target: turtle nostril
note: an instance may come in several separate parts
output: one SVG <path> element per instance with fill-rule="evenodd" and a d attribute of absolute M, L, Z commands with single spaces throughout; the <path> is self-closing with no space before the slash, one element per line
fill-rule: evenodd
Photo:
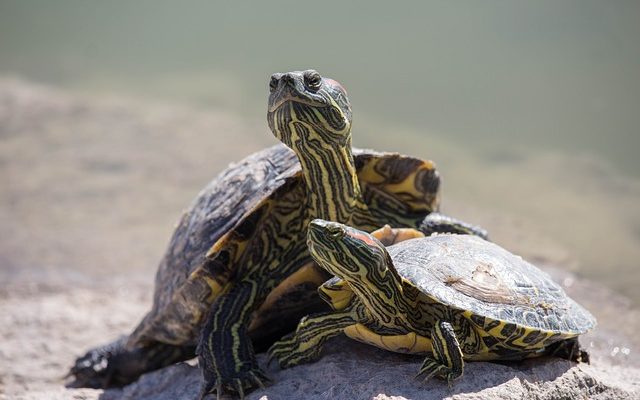
<path fill-rule="evenodd" d="M 276 75 L 272 75 L 269 83 L 270 91 L 273 92 L 275 91 L 278 85 L 278 78 Z"/>
<path fill-rule="evenodd" d="M 281 77 L 281 81 L 285 84 L 287 84 L 293 86 L 294 82 L 294 78 L 290 74 L 286 74 Z"/>

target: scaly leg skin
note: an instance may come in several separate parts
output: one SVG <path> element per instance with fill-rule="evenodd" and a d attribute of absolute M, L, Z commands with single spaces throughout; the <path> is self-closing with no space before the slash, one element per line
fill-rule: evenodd
<path fill-rule="evenodd" d="M 208 317 L 202 331 L 197 351 L 200 367 L 203 373 L 204 383 L 200 392 L 200 399 L 211 393 L 216 393 L 219 398 L 224 391 L 236 393 L 240 398 L 244 398 L 244 393 L 256 387 L 263 387 L 270 381 L 258 366 L 250 338 L 247 333 L 249 321 L 260 289 L 257 282 L 244 280 L 236 283 L 214 303 L 212 312 Z"/>
<path fill-rule="evenodd" d="M 299 321 L 307 315 L 331 311 L 329 305 L 319 297 L 315 287 L 309 287 L 312 285 L 300 285 L 289 292 L 284 294 L 269 308 L 259 310 L 260 324 L 254 326 L 255 318 L 252 322 L 249 333 L 254 349 L 257 353 L 266 352 L 277 341 L 287 334 L 295 330 Z"/>
<path fill-rule="evenodd" d="M 425 375 L 424 381 L 434 376 L 438 378 L 446 380 L 448 383 L 462 376 L 464 367 L 463 356 L 459 343 L 455 335 L 453 328 L 450 323 L 443 321 L 437 321 L 431 331 L 431 335 L 433 350 L 432 356 L 428 356 L 425 360 L 417 376 Z"/>
<path fill-rule="evenodd" d="M 268 350 L 269 360 L 277 359 L 281 368 L 288 368 L 299 364 L 316 360 L 319 356 L 323 346 L 326 340 L 343 332 L 344 328 L 357 323 L 354 312 L 350 310 L 342 312 L 332 312 L 322 313 L 306 317 L 301 320 L 295 332 L 285 336 Z"/>
<path fill-rule="evenodd" d="M 66 386 L 71 387 L 104 388 L 125 385 L 134 381 L 144 373 L 158 369 L 171 364 L 195 357 L 195 346 L 178 346 L 155 342 L 146 346 L 129 350 L 125 348 L 128 337 L 124 336 L 110 344 L 90 350 L 83 356 L 77 359 L 74 366 L 69 371 L 68 376 L 75 379 Z"/>
<path fill-rule="evenodd" d="M 578 337 L 575 338 L 567 339 L 553 344 L 547 348 L 547 354 L 551 356 L 562 358 L 570 361 L 577 362 L 590 363 L 590 358 L 588 352 L 582 349 L 579 344 Z"/>
<path fill-rule="evenodd" d="M 426 216 L 422 223 L 420 225 L 418 229 L 428 236 L 434 233 L 468 234 L 478 236 L 488 241 L 488 233 L 485 229 L 451 217 L 442 214 L 437 212 L 433 212 Z"/>

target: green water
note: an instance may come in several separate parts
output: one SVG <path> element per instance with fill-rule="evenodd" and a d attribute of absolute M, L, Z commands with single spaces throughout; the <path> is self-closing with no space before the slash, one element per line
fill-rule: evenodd
<path fill-rule="evenodd" d="M 179 94 L 199 102 L 229 104 L 210 78 L 222 76 L 234 81 L 221 89 L 237 90 L 230 101 L 233 106 L 254 105 L 253 112 L 262 116 L 266 77 L 271 72 L 311 67 L 346 82 L 357 111 L 421 129 L 441 132 L 451 139 L 487 147 L 511 145 L 600 154 L 626 174 L 640 176 L 640 51 L 640 3 L 633 1 L 440 2 L 334 1 L 223 2 L 207 1 L 10 1 L 0 1 L 0 69 L 49 82 L 78 86 L 116 83 L 130 89 L 170 95 Z M 182 88 L 177 80 L 202 79 Z"/>
<path fill-rule="evenodd" d="M 310 68 L 337 79 L 348 88 L 355 114 L 356 143 L 435 157 L 447 178 L 447 196 L 491 226 L 492 218 L 482 218 L 483 211 L 510 216 L 548 240 L 543 246 L 565 248 L 576 269 L 622 290 L 638 300 L 640 248 L 640 45 L 640 1 L 432 1 L 428 2 L 342 1 L 215 2 L 211 1 L 0 1 L 0 73 L 91 93 L 118 93 L 186 103 L 205 108 L 221 107 L 241 112 L 250 121 L 264 121 L 266 84 L 271 72 Z M 498 235 L 507 243 L 518 243 L 517 235 L 506 232 Z"/>

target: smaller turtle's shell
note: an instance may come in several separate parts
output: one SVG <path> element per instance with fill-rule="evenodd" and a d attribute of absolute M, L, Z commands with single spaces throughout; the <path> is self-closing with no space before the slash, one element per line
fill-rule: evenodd
<path fill-rule="evenodd" d="M 471 235 L 436 235 L 430 237 L 405 241 L 389 247 L 388 251 L 399 274 L 422 292 L 449 307 L 470 312 L 476 315 L 544 331 L 558 332 L 572 335 L 584 333 L 595 326 L 595 319 L 590 313 L 567 296 L 563 289 L 551 279 L 549 275 L 517 256 L 495 244 Z"/>

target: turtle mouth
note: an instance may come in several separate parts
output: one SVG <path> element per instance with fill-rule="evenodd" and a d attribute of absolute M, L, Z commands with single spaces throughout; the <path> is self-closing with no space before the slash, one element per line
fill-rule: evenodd
<path fill-rule="evenodd" d="M 318 107 L 326 105 L 324 102 L 315 101 L 308 99 L 301 98 L 294 95 L 287 95 L 279 99 L 269 106 L 268 112 L 273 112 L 281 107 L 286 104 L 293 103 L 298 103 L 306 105 L 313 107 Z"/>

